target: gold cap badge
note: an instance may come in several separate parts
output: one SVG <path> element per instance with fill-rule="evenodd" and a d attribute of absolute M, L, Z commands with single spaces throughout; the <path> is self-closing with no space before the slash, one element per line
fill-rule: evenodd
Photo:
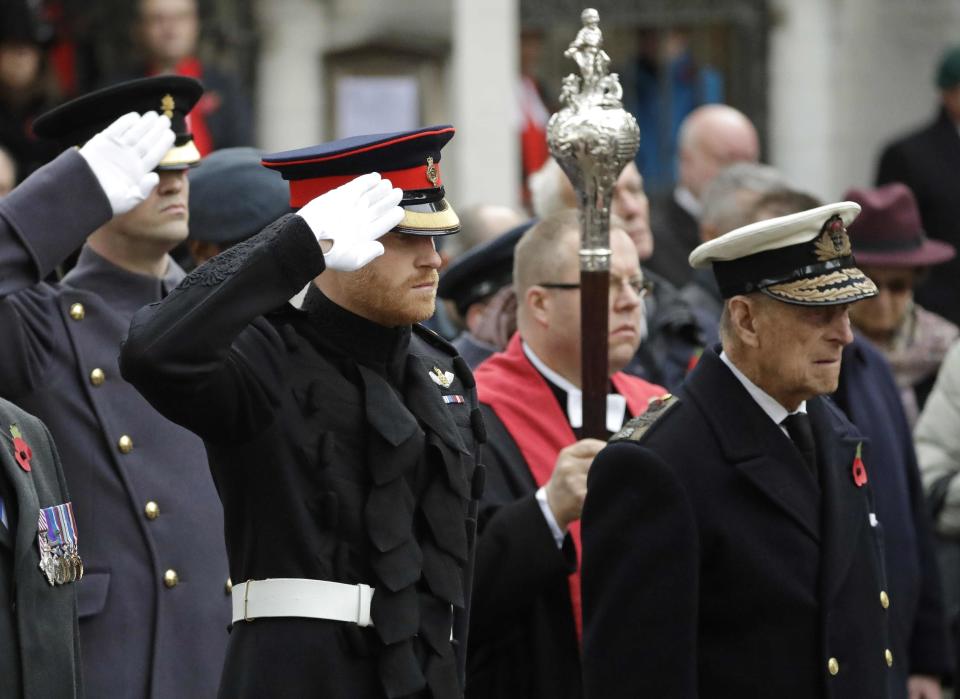
<path fill-rule="evenodd" d="M 161 107 L 163 115 L 172 119 L 175 106 L 175 102 L 173 96 L 168 93 L 161 98 Z"/>
<path fill-rule="evenodd" d="M 845 227 L 841 218 L 835 215 L 830 218 L 821 229 L 821 233 L 815 241 L 815 251 L 818 261 L 823 262 L 842 257 L 848 256 L 852 254 L 851 244 Z"/>
<path fill-rule="evenodd" d="M 433 186 L 437 188 L 439 179 L 438 174 L 438 169 L 433 160 L 432 156 L 427 156 L 426 176 Z"/>

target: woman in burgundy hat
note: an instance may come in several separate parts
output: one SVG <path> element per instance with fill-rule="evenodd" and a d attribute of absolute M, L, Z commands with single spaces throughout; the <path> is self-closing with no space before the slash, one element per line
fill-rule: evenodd
<path fill-rule="evenodd" d="M 952 245 L 928 238 L 923 231 L 915 197 L 905 184 L 894 183 L 875 189 L 851 189 L 844 197 L 861 205 L 863 211 L 848 229 L 858 267 L 878 286 L 878 295 L 850 307 L 850 318 L 857 330 L 881 349 L 890 363 L 899 386 L 907 417 L 912 427 L 934 383 L 938 370 L 949 347 L 960 334 L 958 327 L 944 318 L 922 308 L 914 302 L 914 289 L 929 267 L 951 260 L 957 252 Z"/>

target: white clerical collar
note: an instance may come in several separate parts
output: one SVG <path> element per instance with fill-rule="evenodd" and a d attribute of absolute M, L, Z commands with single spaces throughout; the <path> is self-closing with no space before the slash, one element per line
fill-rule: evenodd
<path fill-rule="evenodd" d="M 796 410 L 791 413 L 775 399 L 755 384 L 733 364 L 729 357 L 722 351 L 719 357 L 744 387 L 753 399 L 775 424 L 785 431 L 781 424 L 788 415 L 798 413 L 806 413 L 806 401 L 802 402 Z"/>
<path fill-rule="evenodd" d="M 702 204 L 694 195 L 690 190 L 682 186 L 677 186 L 674 190 L 673 195 L 674 199 L 678 206 L 684 210 L 694 219 L 698 221 L 701 215 L 702 209 Z"/>
<path fill-rule="evenodd" d="M 533 366 L 550 382 L 565 392 L 567 397 L 567 416 L 572 429 L 580 429 L 583 423 L 582 412 L 582 390 L 547 366 L 533 351 L 526 342 L 521 341 L 522 347 L 526 356 Z M 617 432 L 622 427 L 626 413 L 626 399 L 622 395 L 610 392 L 607 396 L 606 429 L 610 432 Z"/>

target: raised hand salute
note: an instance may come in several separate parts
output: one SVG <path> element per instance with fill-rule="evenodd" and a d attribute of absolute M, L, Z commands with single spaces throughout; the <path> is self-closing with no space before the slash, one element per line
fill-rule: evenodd
<path fill-rule="evenodd" d="M 174 144 L 175 136 L 168 117 L 149 111 L 142 115 L 131 112 L 120 117 L 104 130 L 98 133 L 78 150 L 90 167 L 107 197 L 115 216 L 125 213 L 146 199 L 159 182 L 159 175 L 153 171 Z"/>
<path fill-rule="evenodd" d="M 298 211 L 298 215 L 305 220 L 321 245 L 324 255 L 326 266 L 339 271 L 354 271 L 364 266 L 384 253 L 384 246 L 377 240 L 402 222 L 404 211 L 399 205 L 403 196 L 403 190 L 393 187 L 389 180 L 382 179 L 378 173 L 369 173 L 360 176 L 341 186 L 315 198 Z"/>

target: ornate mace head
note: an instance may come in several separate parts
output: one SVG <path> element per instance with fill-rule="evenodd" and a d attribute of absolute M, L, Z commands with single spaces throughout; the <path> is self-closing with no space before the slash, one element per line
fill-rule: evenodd
<path fill-rule="evenodd" d="M 551 117 L 546 128 L 550 152 L 570 179 L 578 195 L 583 221 L 581 269 L 607 269 L 609 265 L 609 203 L 614 185 L 623 168 L 634 156 L 639 145 L 640 133 L 636 119 L 622 108 L 622 90 L 617 73 L 609 73 L 610 58 L 603 49 L 603 39 L 599 24 L 599 14 L 594 8 L 587 8 L 581 13 L 582 26 L 564 54 L 578 64 L 580 75 L 572 73 L 563 78 L 560 100 L 562 108 Z"/>

